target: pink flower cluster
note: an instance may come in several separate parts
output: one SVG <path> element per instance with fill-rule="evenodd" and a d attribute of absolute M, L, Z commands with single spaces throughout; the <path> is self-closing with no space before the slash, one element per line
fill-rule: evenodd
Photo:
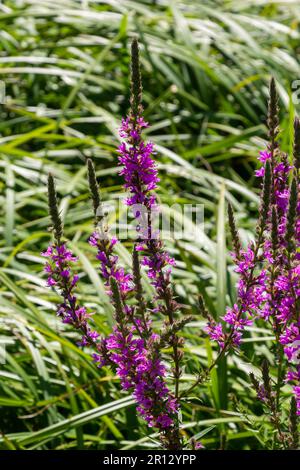
<path fill-rule="evenodd" d="M 128 141 L 123 141 L 118 150 L 119 154 L 119 164 L 123 166 L 120 174 L 123 175 L 125 182 L 124 187 L 132 194 L 126 201 L 129 206 L 143 204 L 147 209 L 155 204 L 155 196 L 149 194 L 150 191 L 156 189 L 159 179 L 157 175 L 157 169 L 155 161 L 150 157 L 153 153 L 153 144 L 150 142 L 146 143 L 142 140 L 141 135 L 142 129 L 148 127 L 148 123 L 145 122 L 142 116 L 134 117 L 131 115 L 122 120 L 122 125 L 120 129 L 120 136 Z"/>

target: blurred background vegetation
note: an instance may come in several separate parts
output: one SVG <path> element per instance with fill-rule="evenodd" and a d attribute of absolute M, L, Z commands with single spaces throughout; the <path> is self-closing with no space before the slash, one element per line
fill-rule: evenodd
<path fill-rule="evenodd" d="M 105 294 L 87 239 L 92 229 L 92 214 L 86 179 L 85 158 L 93 157 L 104 200 L 117 199 L 122 191 L 117 165 L 118 125 L 128 109 L 129 87 L 129 43 L 134 34 L 139 36 L 143 74 L 145 117 L 152 123 L 146 134 L 156 145 L 161 178 L 159 200 L 167 204 L 204 203 L 205 225 L 199 241 L 187 240 L 168 241 L 168 247 L 178 261 L 174 274 L 177 294 L 185 312 L 194 314 L 195 319 L 185 330 L 186 359 L 182 387 L 187 387 L 200 367 L 205 367 L 213 352 L 203 333 L 204 322 L 197 312 L 197 293 L 203 292 L 210 312 L 216 317 L 223 315 L 226 306 L 234 302 L 236 280 L 228 253 L 230 248 L 226 225 L 226 200 L 233 204 L 244 243 L 251 238 L 258 201 L 254 172 L 258 151 L 265 148 L 268 84 L 271 74 L 276 78 L 282 111 L 282 148 L 288 152 L 291 147 L 292 121 L 297 109 L 291 99 L 293 81 L 300 78 L 299 39 L 300 6 L 298 1 L 232 0 L 223 1 L 121 0 L 3 0 L 0 5 L 0 79 L 5 83 L 6 95 L 0 107 L 0 234 L 0 346 L 7 349 L 0 368 L 0 449 L 103 449 L 158 448 L 157 438 L 136 416 L 132 398 L 120 393 L 118 381 L 109 370 L 97 370 L 91 362 L 89 354 L 76 346 L 77 334 L 60 325 L 55 316 L 55 304 L 59 298 L 45 286 L 40 253 L 49 241 L 46 188 L 46 176 L 50 170 L 56 178 L 66 235 L 79 258 L 78 268 L 81 276 L 80 298 L 97 313 L 94 318 L 100 333 L 108 333 L 112 322 L 112 308 Z M 262 325 L 249 328 L 240 357 L 233 355 L 213 373 L 210 381 L 197 389 L 183 403 L 183 419 L 186 437 L 199 436 L 206 447 L 237 449 L 261 448 L 272 441 L 266 420 L 249 387 L 248 375 L 265 355 L 271 360 L 272 333 Z M 130 243 L 117 249 L 123 263 L 130 266 Z M 145 287 L 151 296 L 151 289 L 145 278 Z M 174 220 L 181 216 L 174 210 Z"/>

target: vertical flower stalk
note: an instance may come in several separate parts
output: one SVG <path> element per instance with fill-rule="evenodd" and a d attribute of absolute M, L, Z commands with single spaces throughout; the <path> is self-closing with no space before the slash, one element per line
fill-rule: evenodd
<path fill-rule="evenodd" d="M 270 143 L 267 150 L 261 152 L 259 157 L 262 167 L 256 171 L 256 176 L 263 179 L 260 210 L 256 231 L 256 240 L 250 244 L 246 250 L 242 249 L 235 223 L 232 207 L 228 207 L 229 223 L 234 248 L 233 257 L 239 277 L 237 303 L 229 309 L 223 319 L 229 327 L 228 332 L 221 323 L 217 323 L 210 317 L 207 328 L 210 337 L 218 342 L 220 350 L 217 360 L 231 347 L 240 345 L 243 330 L 245 326 L 251 324 L 255 319 L 262 318 L 271 323 L 275 332 L 278 364 L 278 374 L 274 404 L 277 414 L 279 407 L 280 390 L 282 383 L 283 356 L 282 345 L 289 368 L 287 380 L 293 383 L 297 413 L 300 414 L 300 334 L 299 311 L 300 279 L 299 253 L 300 239 L 300 205 L 299 198 L 300 124 L 297 118 L 294 125 L 295 134 L 292 166 L 289 162 L 288 156 L 280 151 L 278 141 L 279 127 L 277 91 L 273 78 L 270 83 L 270 93 L 268 121 Z"/>
<path fill-rule="evenodd" d="M 129 196 L 126 200 L 126 204 L 132 207 L 133 213 L 138 223 L 138 242 L 135 247 L 135 251 L 141 251 L 143 255 L 141 262 L 147 269 L 147 274 L 156 291 L 156 300 L 159 306 L 154 310 L 166 316 L 165 326 L 167 330 L 174 325 L 179 306 L 174 297 L 170 279 L 171 273 L 171 266 L 175 264 L 174 260 L 165 250 L 158 231 L 154 229 L 153 224 L 154 215 L 158 212 L 158 208 L 154 191 L 159 181 L 156 164 L 152 157 L 154 151 L 153 144 L 149 142 L 145 143 L 142 137 L 142 130 L 148 127 L 148 123 L 144 122 L 143 116 L 141 76 L 140 71 L 138 42 L 134 38 L 131 49 L 131 97 L 130 102 L 131 106 L 129 114 L 122 122 L 120 135 L 124 140 L 119 148 L 119 162 L 122 167 L 121 173 L 125 181 L 124 187 L 129 192 Z M 175 333 L 170 335 L 168 341 L 173 350 L 172 359 L 174 364 L 173 373 L 175 384 L 175 398 L 179 398 L 179 380 L 182 372 L 180 365 L 183 353 L 180 349 L 184 341 Z"/>
<path fill-rule="evenodd" d="M 293 389 L 298 416 L 300 412 L 300 396 L 299 392 L 300 376 L 300 346 L 299 301 L 300 288 L 299 243 L 300 233 L 299 170 L 299 121 L 296 117 L 294 125 L 293 165 L 289 164 L 288 156 L 280 151 L 278 143 L 272 145 L 272 138 L 269 147 L 269 152 L 263 152 L 260 159 L 263 164 L 262 168 L 257 172 L 257 176 L 264 174 L 266 162 L 271 162 L 272 168 L 272 203 L 267 220 L 269 236 L 265 241 L 263 255 L 266 261 L 265 298 L 259 307 L 259 315 L 268 321 L 272 323 L 276 340 L 278 367 L 278 373 L 276 389 L 276 405 L 278 410 L 280 406 L 280 389 L 282 385 L 282 374 L 285 367 L 283 360 L 283 352 L 289 367 L 286 380 L 294 384 Z M 273 88 L 273 100 L 277 98 L 276 88 L 274 83 Z M 276 127 L 278 135 L 278 118 L 275 118 Z M 270 105 L 269 116 L 273 110 Z M 271 128 L 268 135 L 272 136 Z M 267 122 L 272 122 L 271 116 Z"/>

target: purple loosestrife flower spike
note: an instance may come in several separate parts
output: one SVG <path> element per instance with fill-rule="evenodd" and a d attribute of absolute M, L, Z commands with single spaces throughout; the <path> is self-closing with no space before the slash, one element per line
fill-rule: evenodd
<path fill-rule="evenodd" d="M 106 280 L 107 292 L 111 297 L 115 311 L 115 325 L 111 334 L 100 342 L 99 352 L 94 355 L 94 360 L 100 367 L 111 364 L 120 378 L 122 389 L 131 392 L 137 404 L 137 411 L 150 427 L 154 427 L 159 430 L 163 446 L 169 449 L 178 449 L 182 447 L 177 425 L 178 404 L 175 398 L 166 385 L 166 369 L 162 361 L 160 350 L 162 339 L 158 334 L 154 333 L 143 296 L 138 252 L 134 246 L 133 259 L 133 275 L 125 273 L 124 269 L 119 266 L 118 258 L 114 253 L 114 246 L 117 240 L 109 237 L 108 231 L 104 229 L 101 219 L 90 239 L 90 244 L 98 249 L 97 258 L 100 262 L 100 270 L 102 277 Z M 98 194 L 98 187 L 92 162 L 88 162 L 88 172 L 90 189 L 93 200 L 94 212 L 97 217 L 101 200 Z M 133 293 L 136 297 L 137 304 L 127 302 Z"/>
<path fill-rule="evenodd" d="M 102 205 L 99 188 L 93 163 L 90 158 L 87 161 L 89 187 L 93 203 L 94 215 L 95 230 L 89 240 L 90 245 L 97 248 L 97 258 L 100 262 L 102 275 L 105 280 L 108 294 L 111 295 L 110 286 L 110 277 L 114 278 L 117 282 L 119 287 L 121 296 L 123 300 L 133 288 L 132 283 L 132 277 L 130 274 L 126 274 L 124 269 L 118 266 L 118 257 L 114 253 L 114 246 L 118 241 L 116 237 L 110 238 L 107 231 L 107 227 L 104 226 L 103 222 Z"/>
<path fill-rule="evenodd" d="M 216 340 L 220 348 L 220 352 L 217 361 L 225 354 L 228 349 L 240 346 L 243 331 L 245 327 L 252 324 L 257 305 L 263 295 L 264 271 L 258 275 L 256 272 L 256 267 L 261 249 L 263 244 L 267 217 L 270 205 L 271 185 L 271 173 L 270 164 L 268 161 L 265 168 L 263 189 L 261 197 L 259 221 L 256 228 L 257 238 L 255 243 L 251 242 L 246 251 L 242 251 L 235 224 L 232 209 L 230 205 L 228 209 L 229 213 L 229 224 L 233 239 L 234 250 L 233 257 L 236 264 L 236 270 L 240 275 L 240 279 L 238 285 L 238 297 L 237 302 L 232 308 L 228 308 L 223 320 L 229 326 L 229 332 L 225 331 L 221 322 L 217 323 L 212 317 L 208 318 L 208 323 L 205 330 L 209 335 L 212 340 Z"/>
<path fill-rule="evenodd" d="M 55 241 L 49 245 L 47 250 L 41 255 L 49 259 L 45 266 L 45 270 L 48 276 L 47 282 L 48 286 L 57 288 L 63 298 L 63 302 L 57 306 L 57 315 L 61 317 L 63 323 L 70 324 L 76 329 L 82 331 L 82 338 L 80 344 L 81 346 L 90 345 L 98 350 L 98 333 L 90 328 L 88 322 L 91 314 L 87 312 L 86 308 L 79 303 L 74 291 L 79 279 L 78 274 L 72 275 L 72 264 L 78 260 L 62 241 L 63 231 L 61 219 L 58 210 L 57 199 L 54 180 L 51 174 L 48 178 L 48 199 L 49 209 Z"/>
<path fill-rule="evenodd" d="M 300 416 L 300 323 L 299 319 L 300 275 L 299 261 L 300 231 L 299 172 L 297 168 L 299 164 L 299 120 L 295 119 L 294 128 L 295 132 L 293 154 L 294 167 L 290 165 L 286 154 L 281 152 L 278 144 L 275 140 L 278 134 L 278 114 L 277 97 L 274 80 L 270 87 L 270 98 L 268 122 L 270 139 L 269 152 L 260 152 L 259 160 L 264 164 L 256 174 L 265 177 L 260 215 L 257 231 L 261 232 L 263 226 L 265 233 L 265 238 L 260 257 L 256 261 L 256 271 L 260 273 L 260 292 L 251 295 L 252 309 L 255 305 L 255 317 L 261 317 L 272 323 L 276 339 L 275 343 L 279 360 L 279 371 L 284 367 L 282 350 L 283 350 L 289 369 L 285 380 L 293 384 L 293 390 L 297 406 L 297 412 Z M 275 404 L 277 417 L 280 404 L 280 390 L 282 385 L 281 372 L 278 373 Z M 269 189 L 271 184 L 271 200 L 270 202 Z M 283 437 L 278 430 L 279 440 Z M 267 176 L 271 168 L 271 175 Z"/>
<path fill-rule="evenodd" d="M 294 121 L 294 139 L 293 152 L 294 164 L 296 171 L 300 169 L 300 121 L 298 117 L 296 117 Z"/>
<path fill-rule="evenodd" d="M 156 164 L 152 158 L 153 144 L 144 142 L 141 135 L 143 128 L 148 126 L 142 116 L 142 106 L 141 102 L 142 96 L 141 78 L 139 62 L 139 50 L 137 41 L 135 38 L 132 43 L 131 80 L 131 87 L 130 112 L 126 119 L 123 119 L 120 134 L 125 140 L 119 148 L 119 162 L 122 166 L 121 174 L 125 181 L 125 188 L 130 193 L 126 203 L 133 207 L 134 215 L 138 220 L 142 219 L 142 223 L 137 224 L 144 229 L 139 233 L 138 242 L 136 249 L 143 252 L 142 264 L 148 268 L 147 274 L 156 290 L 156 299 L 159 303 L 158 310 L 167 317 L 169 324 L 175 323 L 174 317 L 179 307 L 174 297 L 170 281 L 170 266 L 175 262 L 164 249 L 162 242 L 159 238 L 159 234 L 154 232 L 152 224 L 152 217 L 157 209 L 156 198 L 153 192 L 158 181 Z M 175 396 L 178 397 L 179 385 L 179 378 L 181 374 L 180 362 L 181 354 L 180 347 L 183 341 L 175 334 L 169 338 L 173 351 L 172 355 L 174 362 Z"/>
<path fill-rule="evenodd" d="M 238 259 L 242 248 L 241 247 L 241 243 L 239 237 L 238 230 L 237 230 L 232 206 L 229 202 L 228 205 L 228 221 L 231 234 L 232 241 L 236 258 Z"/>
<path fill-rule="evenodd" d="M 276 140 L 278 136 L 279 132 L 279 117 L 278 96 L 276 86 L 276 82 L 273 76 L 270 81 L 269 90 L 268 115 L 267 122 L 268 127 L 269 141 L 268 148 L 270 152 L 271 181 L 271 193 L 272 205 L 275 201 L 274 184 L 274 171 L 275 159 L 277 152 L 278 148 L 278 144 Z"/>
<path fill-rule="evenodd" d="M 63 232 L 63 228 L 60 216 L 58 210 L 58 206 L 55 185 L 53 176 L 50 173 L 48 176 L 48 201 L 49 213 L 51 218 L 52 224 L 52 229 L 56 240 L 59 244 L 61 240 Z"/>

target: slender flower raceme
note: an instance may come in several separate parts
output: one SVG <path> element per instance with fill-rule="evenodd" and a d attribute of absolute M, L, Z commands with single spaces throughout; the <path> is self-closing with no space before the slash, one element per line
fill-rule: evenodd
<path fill-rule="evenodd" d="M 89 240 L 90 245 L 97 249 L 97 259 L 100 263 L 101 274 L 105 281 L 108 293 L 110 296 L 110 278 L 114 278 L 118 285 L 123 301 L 125 299 L 129 292 L 133 289 L 132 276 L 124 271 L 124 268 L 119 266 L 118 259 L 114 252 L 114 247 L 118 242 L 117 237 L 109 237 L 107 228 L 104 223 L 104 217 L 102 211 L 102 207 L 98 185 L 94 168 L 92 161 L 89 158 L 87 163 L 88 173 L 88 177 L 91 195 L 93 203 L 95 223 L 95 229 Z"/>
<path fill-rule="evenodd" d="M 53 177 L 49 174 L 48 181 L 48 195 L 49 209 L 55 241 L 49 245 L 47 250 L 41 254 L 48 259 L 44 269 L 48 276 L 47 283 L 48 286 L 57 289 L 63 298 L 63 302 L 58 305 L 57 310 L 57 315 L 62 318 L 63 323 L 69 324 L 82 333 L 82 337 L 79 344 L 83 346 L 90 345 L 97 348 L 101 347 L 97 340 L 99 335 L 96 331 L 91 329 L 88 323 L 92 313 L 88 313 L 86 308 L 80 304 L 74 291 L 78 282 L 79 278 L 77 274 L 72 274 L 72 265 L 78 260 L 67 247 L 66 243 L 62 241 L 63 231 L 62 225 L 57 206 L 57 200 Z"/>
<path fill-rule="evenodd" d="M 102 275 L 106 281 L 108 292 L 112 297 L 116 312 L 116 325 L 112 334 L 105 342 L 110 360 L 115 363 L 123 388 L 131 390 L 138 404 L 137 410 L 149 425 L 157 428 L 163 432 L 162 440 L 167 448 L 180 448 L 182 444 L 179 432 L 178 415 L 179 405 L 178 401 L 179 379 L 181 372 L 179 364 L 182 354 L 179 348 L 183 342 L 176 334 L 188 320 L 176 321 L 174 315 L 178 308 L 178 304 L 174 299 L 170 281 L 170 267 L 175 262 L 163 248 L 163 243 L 158 237 L 158 232 L 153 230 L 152 217 L 158 210 L 154 190 L 159 180 L 156 165 L 152 157 L 153 151 L 153 143 L 145 143 L 141 136 L 141 131 L 148 126 L 142 117 L 141 88 L 138 47 L 137 40 L 132 41 L 131 95 L 131 109 L 127 118 L 123 119 L 120 134 L 124 140 L 119 148 L 119 162 L 122 167 L 121 173 L 125 182 L 124 187 L 129 193 L 125 203 L 132 208 L 135 217 L 139 222 L 138 240 L 134 247 L 133 256 L 133 275 L 125 274 L 124 269 L 119 267 L 118 258 L 114 253 L 115 239 L 109 239 L 101 224 L 96 229 L 90 240 L 91 245 L 96 246 L 98 251 L 97 258 L 100 262 Z M 174 362 L 173 373 L 175 380 L 175 396 L 171 393 L 166 384 L 166 368 L 163 363 L 160 350 L 164 344 L 170 344 L 173 349 L 172 358 Z M 156 306 L 147 306 L 144 300 L 141 281 L 140 264 L 147 267 L 147 273 L 156 291 Z M 152 328 L 151 312 L 164 314 L 167 318 L 162 334 L 158 335 Z M 88 162 L 90 186 L 94 203 L 94 211 L 99 202 L 97 193 L 97 183 L 92 168 L 92 164 Z M 95 356 L 96 361 L 103 365 L 103 358 Z M 139 303 L 131 302 L 134 294 Z M 142 252 L 141 260 L 138 252 Z"/>

